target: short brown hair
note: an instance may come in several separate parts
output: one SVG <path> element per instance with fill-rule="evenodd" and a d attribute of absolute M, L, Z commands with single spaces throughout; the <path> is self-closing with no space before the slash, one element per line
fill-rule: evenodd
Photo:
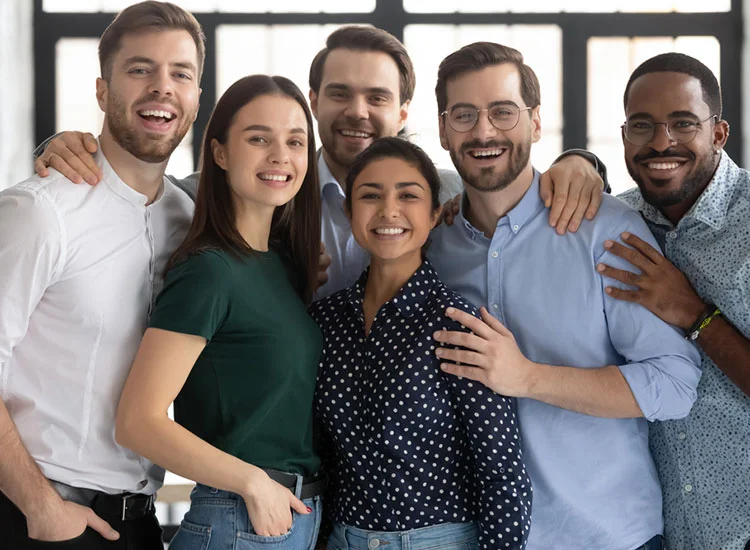
<path fill-rule="evenodd" d="M 537 76 L 531 68 L 525 64 L 521 53 L 516 49 L 495 43 L 487 42 L 478 42 L 465 46 L 447 56 L 441 63 L 438 70 L 438 77 L 435 90 L 438 106 L 438 113 L 445 111 L 447 106 L 447 81 L 467 72 L 477 71 L 486 67 L 506 63 L 513 64 L 518 70 L 521 80 L 521 96 L 528 107 L 537 107 L 540 103 L 540 88 Z"/>
<path fill-rule="evenodd" d="M 400 77 L 400 103 L 402 104 L 413 97 L 416 80 L 412 62 L 404 46 L 396 37 L 384 30 L 368 26 L 350 25 L 339 28 L 328 36 L 325 46 L 315 57 L 311 64 L 309 76 L 309 86 L 315 93 L 319 93 L 322 82 L 325 62 L 330 52 L 336 49 L 347 49 L 357 51 L 372 51 L 383 52 L 389 55 L 397 65 Z"/>
<path fill-rule="evenodd" d="M 205 37 L 200 24 L 191 13 L 171 3 L 150 0 L 135 4 L 121 11 L 103 33 L 99 42 L 99 56 L 101 75 L 106 81 L 110 80 L 114 58 L 121 47 L 121 40 L 125 35 L 154 30 L 184 30 L 188 32 L 195 42 L 198 58 L 198 78 L 202 73 L 205 56 Z"/>

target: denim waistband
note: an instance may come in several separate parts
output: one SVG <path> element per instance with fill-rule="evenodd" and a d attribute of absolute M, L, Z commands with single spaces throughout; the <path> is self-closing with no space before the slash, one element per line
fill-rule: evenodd
<path fill-rule="evenodd" d="M 365 530 L 338 523 L 333 529 L 345 538 L 350 550 L 372 550 L 378 548 L 385 550 L 422 550 L 435 547 L 438 543 L 444 544 L 447 549 L 453 545 L 476 543 L 478 535 L 478 529 L 476 523 L 447 523 L 404 531 L 373 531 Z"/>

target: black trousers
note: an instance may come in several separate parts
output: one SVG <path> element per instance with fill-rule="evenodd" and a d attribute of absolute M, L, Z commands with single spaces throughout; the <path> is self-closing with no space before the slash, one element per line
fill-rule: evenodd
<path fill-rule="evenodd" d="M 96 498 L 92 505 L 93 510 L 121 534 L 117 541 L 108 541 L 89 528 L 80 536 L 72 540 L 59 542 L 42 542 L 28 538 L 25 515 L 0 491 L 0 548 L 6 550 L 163 550 L 162 532 L 157 519 L 153 513 L 134 519 L 123 520 L 110 506 L 97 506 Z"/>

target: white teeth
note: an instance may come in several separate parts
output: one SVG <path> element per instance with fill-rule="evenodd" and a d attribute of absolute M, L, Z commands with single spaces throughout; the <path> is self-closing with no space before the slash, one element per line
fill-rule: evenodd
<path fill-rule="evenodd" d="M 475 151 L 471 153 L 474 157 L 481 157 L 498 156 L 502 154 L 502 150 L 500 149 L 491 149 L 493 150 L 479 151 Z"/>
<path fill-rule="evenodd" d="M 262 180 L 271 181 L 277 181 L 282 182 L 287 181 L 287 176 L 283 175 L 261 174 L 259 174 L 259 178 Z"/>
<path fill-rule="evenodd" d="M 159 117 L 163 118 L 167 120 L 171 120 L 175 115 L 166 111 L 160 110 L 144 110 L 138 112 L 142 116 L 148 116 Z"/>
<path fill-rule="evenodd" d="M 381 235 L 398 235 L 403 234 L 406 230 L 402 228 L 376 228 L 374 233 Z"/>
<path fill-rule="evenodd" d="M 675 162 L 669 163 L 649 163 L 648 168 L 652 170 L 670 170 L 675 169 L 679 167 L 679 163 Z"/>
<path fill-rule="evenodd" d="M 370 134 L 364 132 L 352 130 L 340 130 L 340 133 L 345 136 L 352 137 L 362 138 L 366 138 L 370 137 Z"/>

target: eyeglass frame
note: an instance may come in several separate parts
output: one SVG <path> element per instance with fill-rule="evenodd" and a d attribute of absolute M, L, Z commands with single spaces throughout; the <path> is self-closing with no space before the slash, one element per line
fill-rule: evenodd
<path fill-rule="evenodd" d="M 715 118 L 717 123 L 719 119 L 719 114 L 713 114 L 703 120 L 698 120 L 695 124 L 695 130 L 690 138 L 685 141 L 679 141 L 675 139 L 669 131 L 669 124 L 674 121 L 658 122 L 646 121 L 653 125 L 652 133 L 648 140 L 643 143 L 635 143 L 628 138 L 626 127 L 630 121 L 626 120 L 620 127 L 626 140 L 632 145 L 639 146 L 644 146 L 654 140 L 656 133 L 656 127 L 659 125 L 665 125 L 665 132 L 670 141 L 676 144 L 686 144 L 692 142 L 705 123 L 710 120 Z"/>
<path fill-rule="evenodd" d="M 509 131 L 515 129 L 520 121 L 520 116 L 521 112 L 532 110 L 535 107 L 529 107 L 521 108 L 514 104 L 498 103 L 489 107 L 480 109 L 476 108 L 474 105 L 466 104 L 459 104 L 454 106 L 439 113 L 439 116 L 442 117 L 448 114 L 454 109 L 459 106 L 466 108 L 471 107 L 475 109 L 477 113 L 477 116 L 472 126 L 465 130 L 458 130 L 453 127 L 450 122 L 450 118 L 448 116 L 446 123 L 452 130 L 458 133 L 466 133 L 472 131 L 476 126 L 479 120 L 479 114 L 484 111 L 486 111 L 488 120 L 494 128 L 500 131 Z M 496 126 L 489 114 L 490 109 L 503 105 L 509 107 L 513 107 L 518 109 L 518 115 L 515 124 L 509 128 L 500 128 Z"/>

